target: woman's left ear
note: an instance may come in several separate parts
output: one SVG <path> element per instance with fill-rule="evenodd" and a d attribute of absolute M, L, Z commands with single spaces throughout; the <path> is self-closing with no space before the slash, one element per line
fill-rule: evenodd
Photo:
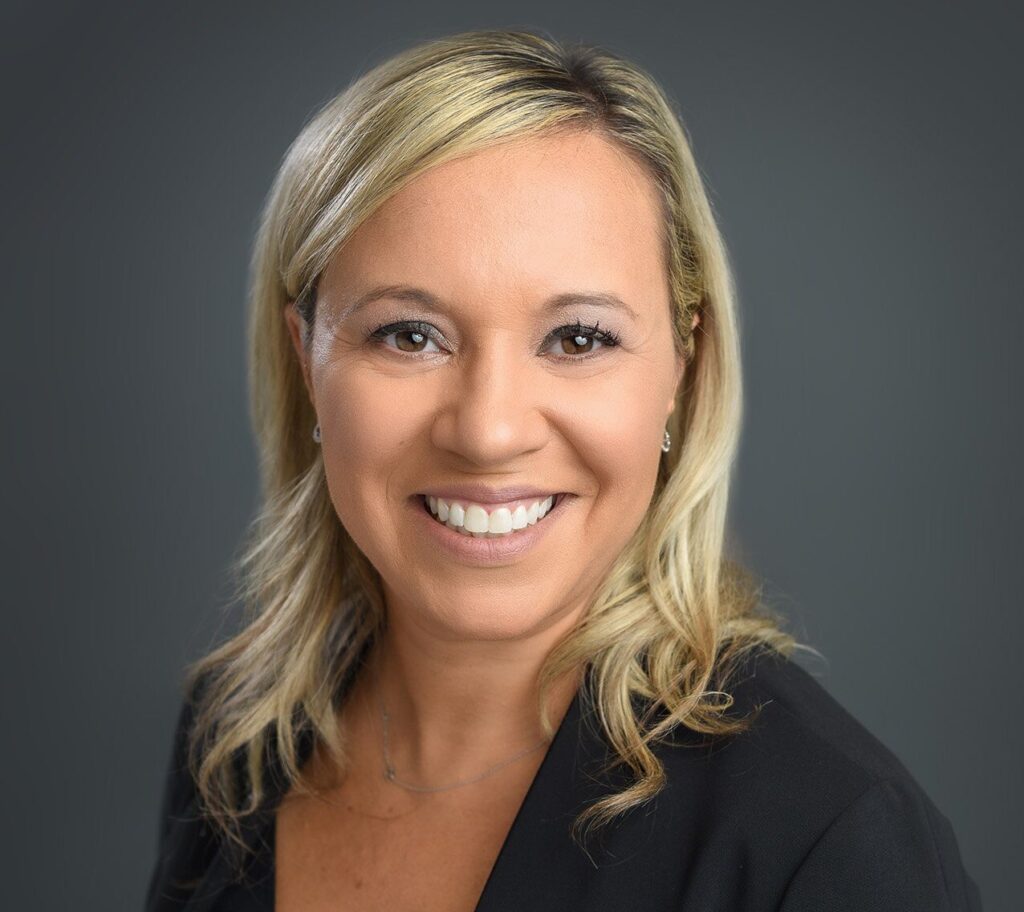
<path fill-rule="evenodd" d="M 670 415 L 675 409 L 679 386 L 682 379 L 685 367 L 685 360 L 681 357 L 677 357 L 671 396 L 668 403 L 667 415 Z"/>
<path fill-rule="evenodd" d="M 673 394 L 669 401 L 667 414 L 669 415 L 675 410 L 676 401 L 679 385 L 682 379 L 685 368 L 685 359 L 677 356 L 676 361 L 673 389 Z M 700 313 L 694 313 L 691 327 L 691 331 L 696 328 L 700 320 Z"/>

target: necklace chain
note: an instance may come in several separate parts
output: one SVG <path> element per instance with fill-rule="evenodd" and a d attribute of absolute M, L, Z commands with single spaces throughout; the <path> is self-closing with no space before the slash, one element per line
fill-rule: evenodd
<path fill-rule="evenodd" d="M 531 753 L 535 752 L 548 743 L 548 739 L 544 738 L 538 743 L 489 768 L 479 775 L 442 786 L 431 787 L 421 786 L 406 782 L 398 778 L 390 756 L 389 741 L 389 715 L 384 705 L 380 685 L 379 668 L 375 663 L 375 673 L 378 704 L 381 714 L 383 734 L 382 743 L 384 766 L 383 777 L 406 790 L 423 793 L 432 793 L 450 790 L 478 782 Z"/>

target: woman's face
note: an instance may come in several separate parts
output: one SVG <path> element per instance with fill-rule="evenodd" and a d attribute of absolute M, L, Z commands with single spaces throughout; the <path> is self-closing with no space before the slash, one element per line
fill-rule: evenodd
<path fill-rule="evenodd" d="M 321 428 L 323 457 L 330 496 L 342 524 L 383 577 L 390 625 L 399 622 L 450 640 L 518 640 L 574 622 L 642 519 L 653 495 L 664 431 L 684 366 L 673 350 L 668 286 L 659 233 L 660 212 L 654 184 L 642 170 L 607 141 L 591 133 L 518 140 L 429 169 L 385 203 L 336 253 L 319 282 L 314 333 L 308 351 L 301 350 L 298 313 L 290 305 L 285 312 Z M 503 529 L 527 522 L 525 529 L 483 538 L 449 528 L 427 512 L 423 492 L 448 492 L 449 524 L 461 505 L 469 528 Z M 548 494 L 565 494 L 550 513 L 531 526 L 531 505 Z M 509 497 L 508 487 L 526 487 L 536 493 Z"/>

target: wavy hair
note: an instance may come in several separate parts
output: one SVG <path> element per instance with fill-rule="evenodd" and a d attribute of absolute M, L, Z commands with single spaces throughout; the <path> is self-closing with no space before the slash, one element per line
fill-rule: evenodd
<path fill-rule="evenodd" d="M 741 423 L 741 364 L 734 287 L 727 254 L 680 116 L 650 74 L 602 47 L 561 44 L 543 33 L 488 29 L 435 39 L 399 53 L 364 74 L 315 112 L 288 149 L 265 204 L 254 247 L 249 288 L 249 373 L 252 418 L 260 454 L 262 504 L 233 567 L 245 615 L 241 631 L 189 666 L 185 680 L 196 710 L 188 741 L 189 763 L 205 815 L 241 845 L 239 821 L 259 808 L 268 791 L 264 762 L 273 755 L 285 779 L 306 795 L 317 791 L 301 769 L 300 736 L 314 735 L 343 769 L 347 744 L 336 713 L 347 683 L 385 622 L 380 576 L 345 531 L 329 499 L 322 456 L 309 432 L 316 420 L 282 313 L 293 299 L 311 328 L 317 279 L 340 244 L 390 196 L 430 167 L 502 141 L 563 130 L 596 131 L 642 164 L 660 191 L 674 343 L 688 365 L 667 427 L 681 445 L 662 457 L 649 511 L 603 581 L 584 618 L 548 655 L 539 680 L 541 725 L 550 736 L 554 729 L 544 710 L 550 685 L 571 668 L 590 667 L 593 702 L 616 761 L 631 770 L 629 786 L 586 807 L 574 822 L 574 837 L 653 797 L 665 784 L 664 768 L 652 748 L 678 724 L 711 736 L 743 731 L 752 717 L 730 718 L 729 680 L 741 657 L 759 647 L 788 654 L 799 645 L 766 606 L 752 574 L 726 555 L 727 502 Z"/>

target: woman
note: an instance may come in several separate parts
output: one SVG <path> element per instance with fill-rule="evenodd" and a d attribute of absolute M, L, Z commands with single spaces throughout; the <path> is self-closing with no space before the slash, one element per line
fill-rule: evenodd
<path fill-rule="evenodd" d="M 980 909 L 977 888 L 963 870 L 952 829 L 902 765 L 789 658 L 798 645 L 759 603 L 756 583 L 724 554 L 728 484 L 741 422 L 741 381 L 735 303 L 725 251 L 682 126 L 664 94 L 642 70 L 599 49 L 567 48 L 539 34 L 482 30 L 431 42 L 400 54 L 362 77 L 315 116 L 289 150 L 265 208 L 253 261 L 251 345 L 253 412 L 262 454 L 265 506 L 239 570 L 252 617 L 241 632 L 191 668 L 163 804 L 160 849 L 147 909 L 641 910 Z"/>

